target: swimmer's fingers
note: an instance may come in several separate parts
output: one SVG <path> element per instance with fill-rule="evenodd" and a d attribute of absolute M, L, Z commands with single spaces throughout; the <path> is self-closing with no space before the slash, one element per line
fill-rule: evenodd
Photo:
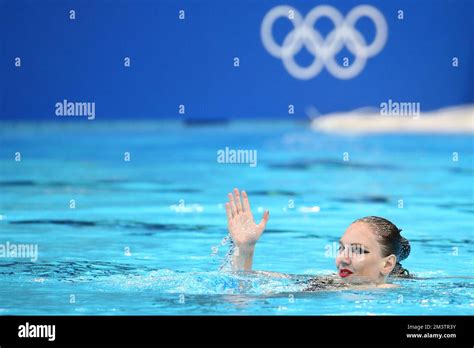
<path fill-rule="evenodd" d="M 270 211 L 266 210 L 263 215 L 262 219 L 258 226 L 262 231 L 264 230 L 269 219 L 269 212 Z"/>
<path fill-rule="evenodd" d="M 225 205 L 226 211 L 228 222 L 229 223 L 230 223 L 233 217 L 231 209 L 230 203 L 226 203 Z"/>
<path fill-rule="evenodd" d="M 236 188 L 234 188 L 235 200 L 235 202 L 237 213 L 242 213 L 243 211 L 242 202 L 241 202 L 239 190 Z"/>
<path fill-rule="evenodd" d="M 234 202 L 234 198 L 232 194 L 233 193 L 229 193 L 228 195 L 231 209 L 232 215 L 235 216 L 237 215 L 237 212 L 236 207 Z"/>
<path fill-rule="evenodd" d="M 251 210 L 249 200 L 246 192 L 244 191 L 242 191 L 243 205 L 244 212 L 251 212 Z"/>

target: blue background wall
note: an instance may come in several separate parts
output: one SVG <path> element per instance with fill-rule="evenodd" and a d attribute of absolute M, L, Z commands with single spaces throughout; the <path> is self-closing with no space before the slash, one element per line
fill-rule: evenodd
<path fill-rule="evenodd" d="M 321 113 L 349 110 L 365 106 L 377 106 L 388 99 L 420 102 L 422 112 L 445 106 L 474 102 L 474 1 L 411 1 L 363 1 L 376 7 L 383 13 L 388 24 L 388 39 L 383 50 L 369 60 L 361 74 L 351 80 L 339 80 L 325 70 L 310 80 L 298 80 L 288 74 L 280 60 L 270 55 L 262 45 L 260 30 L 262 19 L 269 10 L 278 4 L 291 4 L 304 16 L 322 2 L 308 1 L 260 1 L 256 0 L 222 1 L 215 0 L 171 1 L 12 1 L 0 0 L 0 115 L 2 119 L 56 120 L 54 104 L 60 100 L 96 102 L 96 119 L 189 118 L 288 118 L 288 104 L 295 104 L 295 118 L 307 118 L 305 109 L 312 105 Z M 356 26 L 369 42 L 376 32 L 368 19 L 361 19 Z M 359 1 L 324 1 L 335 7 L 345 16 Z M 275 36 L 280 43 L 292 26 L 280 19 L 275 28 Z M 325 36 L 331 28 L 330 20 L 322 20 L 316 26 Z M 303 51 L 296 59 L 304 65 L 309 63 L 313 57 Z M 123 67 L 123 57 L 131 57 L 131 68 Z M 178 114 L 178 104 L 186 105 L 186 116 Z M 14 57 L 22 57 L 21 69 L 14 66 Z M 186 11 L 185 21 L 177 19 L 180 8 Z M 233 67 L 233 57 L 240 57 L 240 68 Z M 459 68 L 452 67 L 452 57 L 459 57 Z M 76 10 L 76 20 L 69 20 L 70 9 Z M 397 10 L 404 10 L 404 20 L 397 19 Z M 347 54 L 347 50 L 337 55 L 339 62 Z"/>

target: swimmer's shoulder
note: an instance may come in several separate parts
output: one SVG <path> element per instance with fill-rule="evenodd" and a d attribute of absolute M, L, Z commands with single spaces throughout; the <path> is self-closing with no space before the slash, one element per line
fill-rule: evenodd
<path fill-rule="evenodd" d="M 384 283 L 386 284 L 381 284 L 377 285 L 377 288 L 399 288 L 400 286 L 401 285 L 390 283 Z"/>
<path fill-rule="evenodd" d="M 307 281 L 307 286 L 304 291 L 314 291 L 327 290 L 325 291 L 334 290 L 338 290 L 345 289 L 349 288 L 348 284 L 342 281 L 338 278 L 336 274 L 330 274 L 332 275 L 319 276 L 315 276 Z"/>

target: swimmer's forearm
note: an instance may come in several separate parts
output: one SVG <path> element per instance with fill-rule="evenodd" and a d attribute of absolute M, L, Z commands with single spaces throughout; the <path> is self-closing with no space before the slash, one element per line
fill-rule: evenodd
<path fill-rule="evenodd" d="M 236 246 L 232 255 L 232 269 L 235 271 L 251 271 L 253 262 L 253 256 L 255 248 L 255 245 L 248 246 Z"/>

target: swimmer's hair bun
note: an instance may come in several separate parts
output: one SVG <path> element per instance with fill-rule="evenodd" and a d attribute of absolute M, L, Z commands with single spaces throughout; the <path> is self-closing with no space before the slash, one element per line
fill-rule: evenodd
<path fill-rule="evenodd" d="M 409 256 L 411 249 L 409 241 L 405 238 L 401 236 L 400 237 L 400 244 L 401 246 L 400 251 L 398 256 L 399 260 L 400 261 L 404 260 Z"/>

